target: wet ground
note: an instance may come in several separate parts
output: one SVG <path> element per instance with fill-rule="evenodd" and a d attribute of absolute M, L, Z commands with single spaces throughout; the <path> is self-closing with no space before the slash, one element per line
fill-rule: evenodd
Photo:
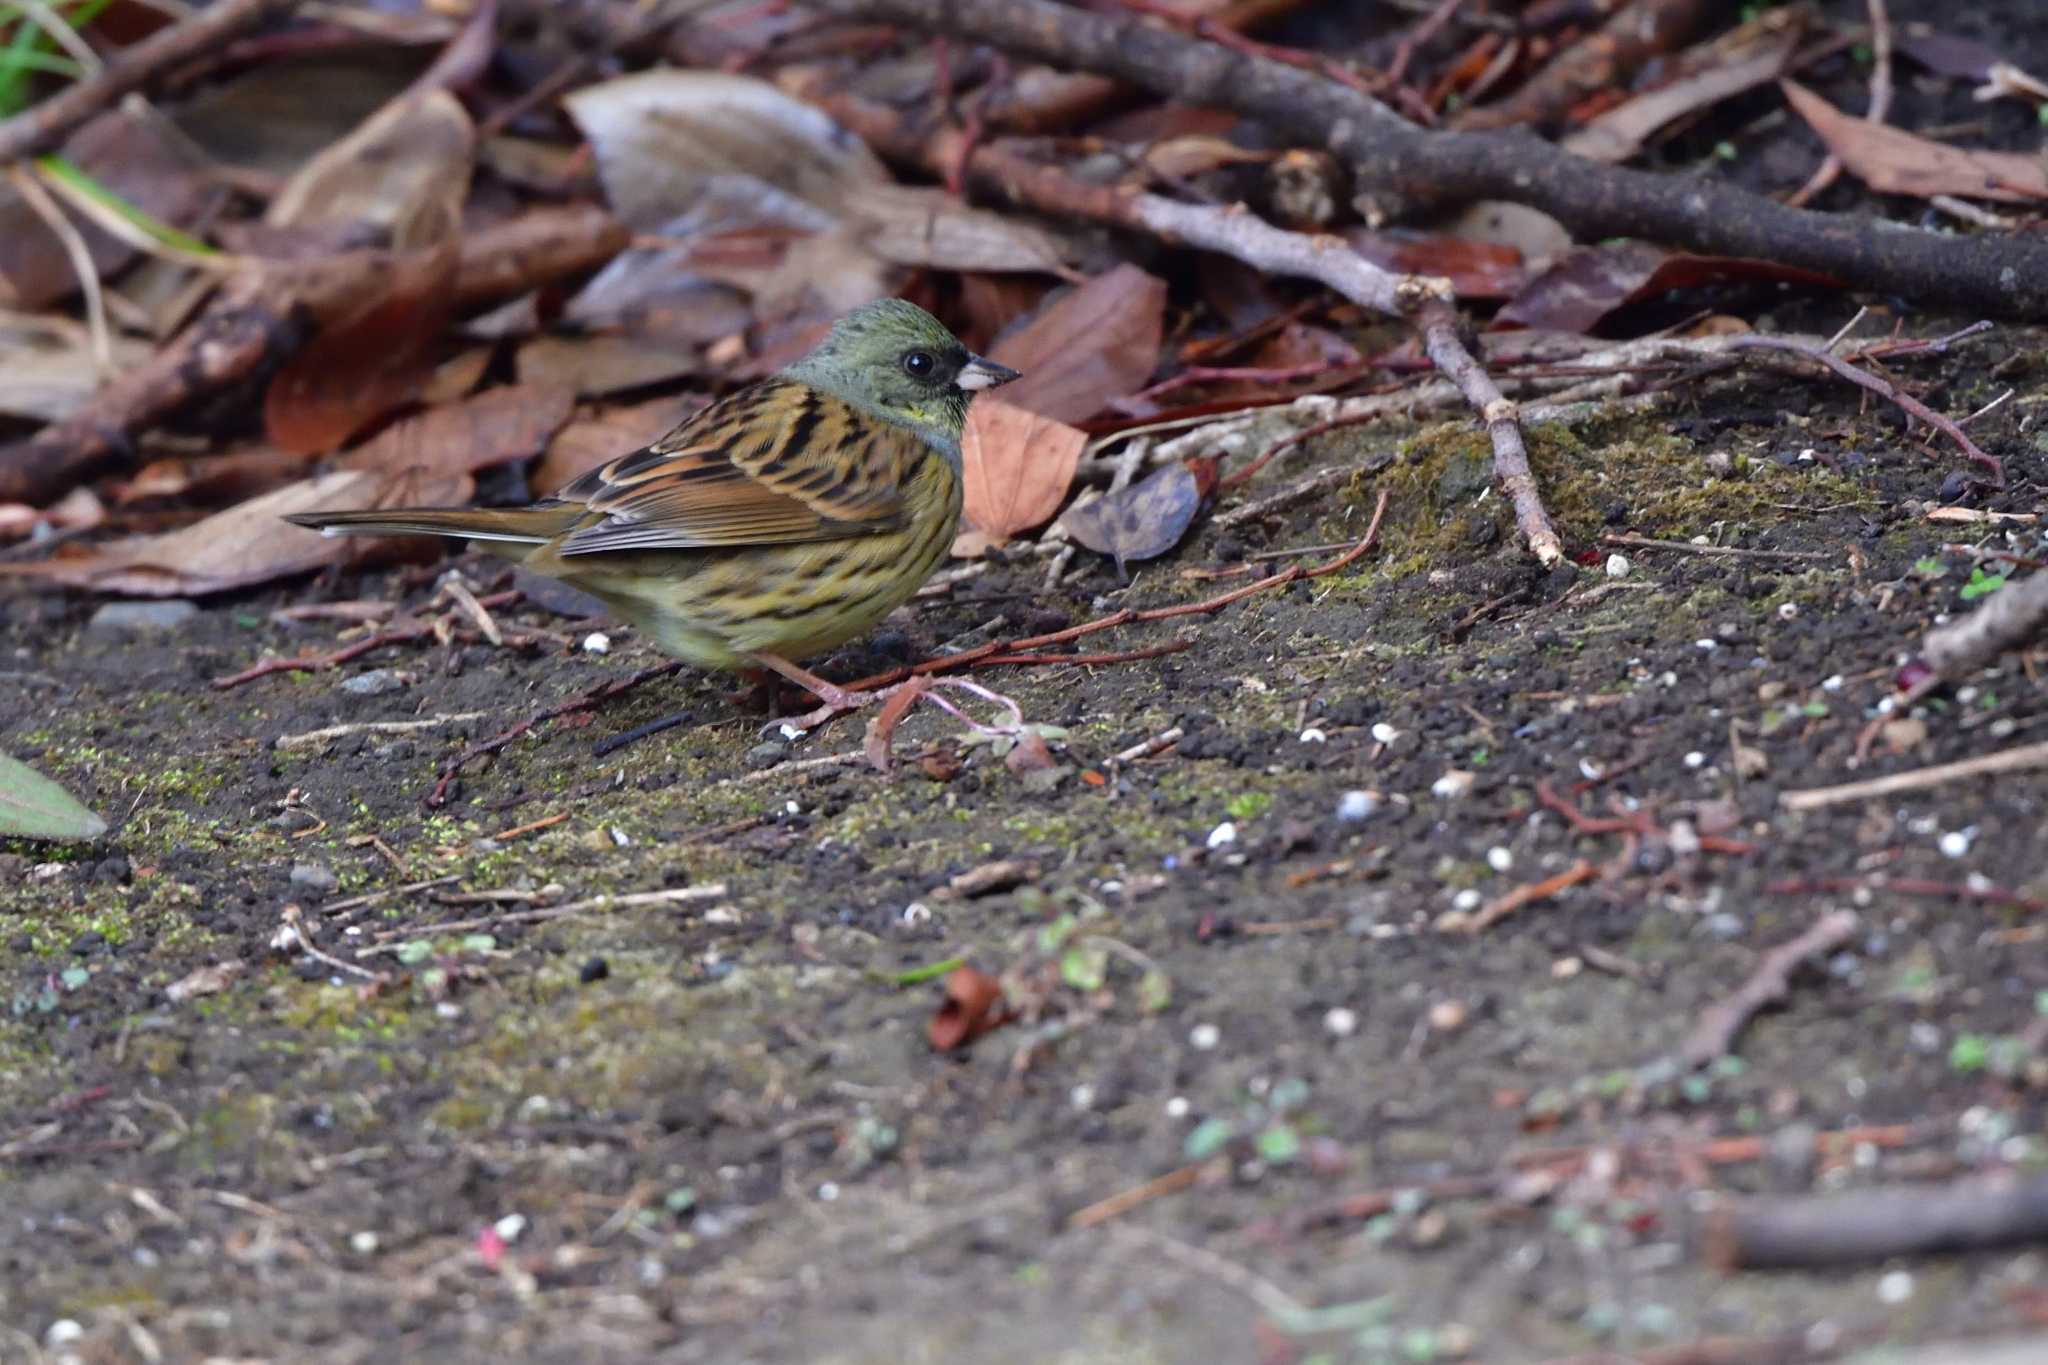
<path fill-rule="evenodd" d="M 1348 569 L 1197 616 L 1104 632 L 1079 647 L 1114 651 L 1186 638 L 1185 652 L 1125 664 L 989 670 L 1031 720 L 1065 728 L 1056 769 L 1018 773 L 929 706 L 904 723 L 894 775 L 806 761 L 859 747 L 856 722 L 780 747 L 716 680 L 686 673 L 517 740 L 432 811 L 422 801 L 461 746 L 656 658 L 624 629 L 604 655 L 580 647 L 593 627 L 525 602 L 498 609 L 505 648 L 465 626 L 322 671 L 211 685 L 267 657 L 346 644 L 341 622 L 272 617 L 309 601 L 380 599 L 433 615 L 431 576 L 392 571 L 213 601 L 171 632 L 88 626 L 96 602 L 13 591 L 2 599 L 0 747 L 60 779 L 117 826 L 92 848 L 4 845 L 0 899 L 0 1359 L 68 1340 L 85 1359 L 976 1360 L 1514 1360 L 1742 1337 L 1741 1359 L 1823 1358 L 1834 1344 L 2023 1333 L 2048 1281 L 2038 1254 L 2005 1252 L 1797 1273 L 1718 1273 L 1695 1241 L 1716 1202 L 1958 1178 L 2043 1163 L 2042 946 L 2018 897 L 2045 896 L 2043 781 L 2024 772 L 1791 814 L 1782 793 L 1978 755 L 2038 737 L 2048 700 L 2018 661 L 1931 701 L 1853 761 L 1859 735 L 1935 615 L 1966 609 L 2000 566 L 1942 546 L 1999 534 L 1925 519 L 1957 463 L 1837 388 L 1755 373 L 1655 415 L 1540 432 L 1537 465 L 1582 568 L 1546 576 L 1518 553 L 1463 427 L 1341 432 L 1266 472 L 1255 494 L 1325 466 L 1396 461 L 1316 504 L 1225 535 L 1209 526 L 1123 587 L 1105 563 L 1051 589 L 1028 557 L 956 583 L 826 670 L 849 678 L 998 626 L 1009 635 L 1225 591 L 1248 577 L 1197 577 L 1261 552 L 1358 536 L 1380 487 L 1393 493 L 1383 546 Z M 1937 409 L 1964 414 L 2012 385 L 2020 394 L 1973 429 L 2021 490 L 1961 500 L 2034 513 L 2042 338 L 2006 330 L 1940 362 L 1901 362 Z M 1658 1066 L 1774 947 L 1844 907 L 1861 922 L 1710 1066 Z M 940 985 L 899 979 L 959 957 L 1004 978 L 1023 1017 L 948 1056 L 925 1040 Z M 1607 577 L 1610 532 L 1737 547 L 1743 556 L 1631 547 L 1626 577 Z M 1471 917 L 1584 859 L 1587 878 L 1473 931 Z M 1538 784 L 1595 816 L 1641 813 L 1638 833 L 1573 833 Z M 688 723 L 598 757 L 599 741 L 681 708 Z M 1974 891 L 1975 900 L 1870 888 L 1876 873 Z M 1336 1212 L 1344 1196 L 1430 1189 Z M 1864 889 L 1772 888 L 1829 877 Z"/>

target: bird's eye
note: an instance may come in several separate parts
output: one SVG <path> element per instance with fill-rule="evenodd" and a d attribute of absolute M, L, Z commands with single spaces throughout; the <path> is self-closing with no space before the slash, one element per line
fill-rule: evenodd
<path fill-rule="evenodd" d="M 936 361 L 930 353 L 920 350 L 912 350 L 902 357 L 902 366 L 911 377 L 921 379 L 929 377 L 936 367 Z"/>

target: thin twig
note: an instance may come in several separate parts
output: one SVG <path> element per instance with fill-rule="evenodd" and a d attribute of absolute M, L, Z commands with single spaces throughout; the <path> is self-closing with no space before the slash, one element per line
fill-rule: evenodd
<path fill-rule="evenodd" d="M 1809 960 L 1826 955 L 1850 940 L 1860 930 L 1860 918 L 1851 910 L 1838 910 L 1825 915 L 1801 935 L 1766 952 L 1749 980 L 1735 993 L 1704 1011 L 1693 1029 L 1674 1056 L 1678 1064 L 1689 1071 L 1728 1055 L 1737 1036 L 1759 1009 L 1788 995 L 1792 975 Z"/>
<path fill-rule="evenodd" d="M 8 178 L 20 196 L 58 239 L 66 254 L 84 298 L 95 364 L 102 381 L 111 376 L 114 364 L 112 340 L 98 268 L 81 233 L 30 170 L 18 165 L 8 168 Z"/>
<path fill-rule="evenodd" d="M 2048 742 L 2037 742 L 1974 758 L 1935 765 L 1897 774 L 1834 786 L 1782 792 L 1779 803 L 1790 811 L 1807 811 L 1835 804 L 1928 789 L 1953 782 L 2004 773 L 2048 767 Z"/>

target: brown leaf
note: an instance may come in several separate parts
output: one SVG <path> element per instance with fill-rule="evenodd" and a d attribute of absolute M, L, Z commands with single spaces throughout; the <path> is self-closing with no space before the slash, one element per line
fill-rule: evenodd
<path fill-rule="evenodd" d="M 1941 194 L 2016 203 L 2048 198 L 2048 166 L 2039 155 L 1953 148 L 1900 130 L 1845 115 L 1815 93 L 1789 80 L 1779 82 L 1788 100 L 1848 170 L 1877 192 L 1929 197 Z"/>
<path fill-rule="evenodd" d="M 403 254 L 383 285 L 349 315 L 325 327 L 272 381 L 265 400 L 266 435 L 282 450 L 325 454 L 416 395 L 431 376 L 430 352 L 451 317 L 462 213 L 474 157 L 475 131 L 461 103 L 444 90 L 397 98 L 305 166 L 273 200 L 264 220 L 267 227 L 319 232 L 370 233 Z"/>
<path fill-rule="evenodd" d="M 517 355 L 517 372 L 522 383 L 546 382 L 568 387 L 582 397 L 600 396 L 658 384 L 702 372 L 704 365 L 700 350 L 695 346 L 668 344 L 637 335 L 597 334 L 578 336 L 542 335 L 522 344 Z"/>
<path fill-rule="evenodd" d="M 302 228 L 330 224 L 372 230 L 400 251 L 436 245 L 457 233 L 475 154 L 476 132 L 460 101 L 444 90 L 402 97 L 382 108 L 347 137 L 328 147 L 300 170 L 272 201 L 264 220 L 269 226 Z"/>
<path fill-rule="evenodd" d="M 438 246 L 401 257 L 379 290 L 353 313 L 324 328 L 274 376 L 265 394 L 265 434 L 278 449 L 307 455 L 327 453 L 417 395 L 432 377 L 431 351 L 451 316 L 460 242 L 452 236 Z"/>
<path fill-rule="evenodd" d="M 116 501 L 124 506 L 143 500 L 189 497 L 217 504 L 253 496 L 294 480 L 305 472 L 311 457 L 259 446 L 214 455 L 160 459 L 145 466 L 117 491 Z"/>
<path fill-rule="evenodd" d="M 80 410 L 102 382 L 87 329 L 72 320 L 54 315 L 8 314 L 0 317 L 0 413 L 47 422 L 60 420 Z M 152 348 L 118 335 L 111 338 L 116 373 L 139 366 L 150 356 Z"/>
<path fill-rule="evenodd" d="M 538 454 L 572 414 L 574 395 L 561 385 L 523 384 L 494 388 L 463 402 L 433 409 L 397 423 L 335 461 L 338 468 L 396 473 L 411 470 L 442 481 L 496 465 L 526 459 Z"/>
<path fill-rule="evenodd" d="M 90 121 L 65 143 L 61 154 L 125 202 L 174 227 L 192 228 L 222 195 L 181 141 L 154 123 L 123 113 L 106 113 Z M 73 293 L 79 286 L 66 249 L 37 214 L 12 189 L 0 185 L 0 305 L 36 310 Z M 86 222 L 78 226 L 103 277 L 120 269 L 135 257 L 135 250 Z"/>
<path fill-rule="evenodd" d="M 964 514 L 970 526 L 999 541 L 1044 523 L 1057 512 L 1069 490 L 1087 436 L 1075 427 L 1033 413 L 1000 399 L 984 396 L 971 407 L 962 441 L 965 490 Z"/>
<path fill-rule="evenodd" d="M 1138 483 L 1069 509 L 1060 522 L 1075 540 L 1088 548 L 1115 558 L 1120 575 L 1127 576 L 1126 561 L 1154 558 L 1177 546 L 1201 505 L 1202 493 L 1195 473 L 1183 462 L 1166 465 Z"/>
<path fill-rule="evenodd" d="M 546 495 L 605 462 L 645 446 L 664 435 L 703 405 L 701 396 L 684 395 L 657 399 L 637 405 L 608 408 L 576 416 L 557 432 L 529 479 L 536 493 Z"/>
<path fill-rule="evenodd" d="M 326 537 L 281 521 L 289 513 L 347 510 L 411 503 L 456 503 L 468 498 L 472 484 L 465 474 L 430 479 L 399 479 L 367 470 L 336 470 L 287 486 L 170 533 L 108 543 L 85 555 L 27 564 L 0 564 L 0 573 L 37 577 L 86 589 L 146 596 L 186 596 L 224 591 L 345 561 L 357 551 L 346 539 Z"/>
<path fill-rule="evenodd" d="M 943 1052 L 959 1048 L 1008 1021 L 1010 1016 L 1004 1002 L 1002 984 L 994 977 L 971 966 L 961 966 L 944 977 L 945 999 L 927 1022 L 927 1037 L 932 1049 Z"/>
<path fill-rule="evenodd" d="M 996 342 L 990 357 L 1021 372 L 1023 377 L 1004 388 L 1005 404 L 1065 422 L 1082 421 L 1103 409 L 1111 400 L 1142 389 L 1157 365 L 1163 333 L 1166 283 L 1162 280 L 1126 263 L 1058 297 L 1026 325 Z"/>
<path fill-rule="evenodd" d="M 1779 282 L 1839 290 L 1840 283 L 1825 275 L 1769 261 L 1669 253 L 1643 242 L 1621 241 L 1575 249 L 1528 284 L 1498 314 L 1491 330 L 1510 330 L 1520 327 L 1586 334 L 1614 310 L 1680 289 L 1732 282 Z"/>

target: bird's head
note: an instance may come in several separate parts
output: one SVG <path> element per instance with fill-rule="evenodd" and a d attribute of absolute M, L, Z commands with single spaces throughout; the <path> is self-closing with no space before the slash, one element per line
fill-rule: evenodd
<path fill-rule="evenodd" d="M 791 377 L 831 393 L 888 422 L 914 430 L 957 465 L 967 409 L 974 393 L 1017 379 L 1018 372 L 971 353 L 936 317 L 906 300 L 886 299 L 864 304 L 839 319 L 823 342 L 784 372 Z"/>

